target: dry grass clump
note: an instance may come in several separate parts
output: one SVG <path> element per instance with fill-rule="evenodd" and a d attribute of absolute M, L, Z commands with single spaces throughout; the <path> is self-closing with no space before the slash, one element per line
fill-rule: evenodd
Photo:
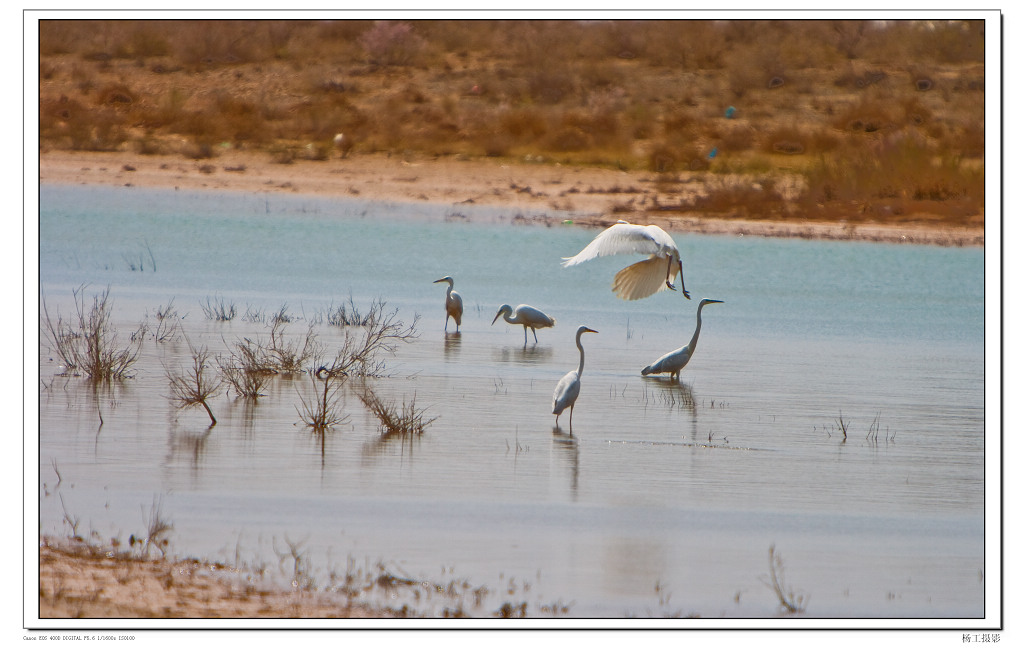
<path fill-rule="evenodd" d="M 218 356 L 216 360 L 221 374 L 224 380 L 235 392 L 241 398 L 255 399 L 264 395 L 266 389 L 276 372 L 272 369 L 265 350 L 259 343 L 246 338 L 235 344 L 234 348 L 227 357 Z"/>
<path fill-rule="evenodd" d="M 200 305 L 206 318 L 217 321 L 231 321 L 237 314 L 237 309 L 234 303 L 227 301 L 222 297 L 218 297 L 212 300 L 208 297 L 205 302 L 201 303 Z"/>
<path fill-rule="evenodd" d="M 435 421 L 438 417 L 425 418 L 425 408 L 417 408 L 415 395 L 407 404 L 404 399 L 400 406 L 393 402 L 385 402 L 368 386 L 364 385 L 364 389 L 359 394 L 359 398 L 368 409 L 377 417 L 381 424 L 380 431 L 383 436 L 394 436 L 421 435 L 429 425 Z"/>
<path fill-rule="evenodd" d="M 353 297 L 350 295 L 347 302 L 339 305 L 336 307 L 332 305 L 328 307 L 324 313 L 326 321 L 329 325 L 342 327 L 351 326 L 367 326 L 371 321 L 371 317 L 374 310 L 372 306 L 370 313 L 363 315 L 355 304 Z"/>
<path fill-rule="evenodd" d="M 223 378 L 239 397 L 254 399 L 264 395 L 267 386 L 275 375 L 301 373 L 310 360 L 322 353 L 323 347 L 317 336 L 314 324 L 310 323 L 304 336 L 294 338 L 287 335 L 287 318 L 282 317 L 283 309 L 272 317 L 269 340 L 245 337 L 235 343 L 227 356 L 218 356 L 216 360 Z"/>
<path fill-rule="evenodd" d="M 984 175 L 982 169 L 966 165 L 961 157 L 935 148 L 921 135 L 897 133 L 874 141 L 869 148 L 859 152 L 847 151 L 843 157 L 821 157 L 808 167 L 805 174 L 808 182 L 807 198 L 821 204 L 855 201 L 863 206 L 860 218 L 869 218 L 866 207 L 882 207 L 898 215 L 929 202 L 928 210 L 934 213 L 950 210 L 974 211 L 983 209 Z"/>

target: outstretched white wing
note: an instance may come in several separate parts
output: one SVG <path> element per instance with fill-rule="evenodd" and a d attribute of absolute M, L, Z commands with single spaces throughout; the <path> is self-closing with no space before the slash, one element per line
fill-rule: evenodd
<path fill-rule="evenodd" d="M 674 253 L 678 255 L 677 247 L 669 235 L 658 226 L 650 225 L 646 226 L 633 224 L 624 221 L 620 221 L 601 233 L 575 256 L 563 258 L 562 265 L 566 267 L 574 265 L 602 256 L 631 253 L 650 254 L 664 257 Z"/>
<path fill-rule="evenodd" d="M 662 257 L 653 256 L 633 264 L 621 270 L 615 275 L 612 285 L 613 292 L 624 300 L 636 300 L 645 298 L 667 288 L 666 281 L 666 269 L 674 281 L 679 266 L 671 265 L 666 268 L 666 260 Z"/>
<path fill-rule="evenodd" d="M 667 256 L 677 251 L 676 244 L 665 230 L 655 225 L 637 225 L 621 220 L 597 235 L 593 241 L 576 256 L 562 258 L 562 265 L 567 266 L 614 254 L 652 254 L 660 256 Z"/>

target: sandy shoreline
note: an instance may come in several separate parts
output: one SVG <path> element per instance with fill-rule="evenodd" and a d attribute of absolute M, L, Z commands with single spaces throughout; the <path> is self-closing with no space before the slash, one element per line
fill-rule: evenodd
<path fill-rule="evenodd" d="M 610 224 L 621 218 L 633 222 L 658 225 L 670 231 L 774 237 L 873 241 L 961 246 L 984 245 L 984 227 L 954 228 L 923 225 L 848 224 L 840 222 L 787 222 L 714 218 L 700 216 L 627 211 L 627 205 L 638 198 L 656 193 L 653 174 L 543 163 L 512 163 L 487 158 L 474 160 L 413 158 L 403 159 L 381 155 L 366 155 L 321 161 L 299 160 L 289 164 L 274 163 L 266 154 L 226 150 L 211 160 L 192 160 L 180 157 L 139 155 L 131 152 L 92 153 L 52 151 L 40 153 L 40 183 L 145 187 L 333 196 L 395 202 L 425 202 L 453 206 L 486 205 L 543 212 L 546 216 L 537 220 L 560 221 L 569 217 L 578 223 L 599 226 Z"/>
<path fill-rule="evenodd" d="M 39 619 L 107 618 L 120 619 L 233 619 L 395 618 L 395 611 L 354 602 L 342 594 L 298 588 L 289 589 L 264 582 L 260 578 L 220 564 L 190 559 L 141 559 L 72 540 L 59 541 L 44 538 L 39 549 Z"/>

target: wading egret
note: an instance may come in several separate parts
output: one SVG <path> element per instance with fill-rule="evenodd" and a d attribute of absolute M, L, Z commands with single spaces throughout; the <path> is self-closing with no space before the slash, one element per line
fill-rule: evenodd
<path fill-rule="evenodd" d="M 492 322 L 492 326 L 500 316 L 504 315 L 504 319 L 507 323 L 523 325 L 524 330 L 524 346 L 528 343 L 527 328 L 532 329 L 537 344 L 536 328 L 553 327 L 557 321 L 540 310 L 525 304 L 520 304 L 513 310 L 510 305 L 506 304 L 500 307 Z"/>
<path fill-rule="evenodd" d="M 601 256 L 631 253 L 650 254 L 649 258 L 626 267 L 616 274 L 612 286 L 613 291 L 623 300 L 634 300 L 645 298 L 665 288 L 675 290 L 672 280 L 679 274 L 681 291 L 686 298 L 691 299 L 683 280 L 682 264 L 677 246 L 669 235 L 656 225 L 636 225 L 620 220 L 600 234 L 578 254 L 572 257 L 563 258 L 562 267 L 575 265 Z"/>
<path fill-rule="evenodd" d="M 447 276 L 432 282 L 435 283 L 447 282 L 448 286 L 446 295 L 445 306 L 446 311 L 445 332 L 447 332 L 448 319 L 451 318 L 455 320 L 458 333 L 462 318 L 463 310 L 463 304 L 462 297 L 456 292 L 453 289 L 454 282 L 451 276 Z"/>
<path fill-rule="evenodd" d="M 572 432 L 572 416 L 575 402 L 580 392 L 580 379 L 584 365 L 584 350 L 580 340 L 582 334 L 586 332 L 596 333 L 598 332 L 585 326 L 580 326 L 576 333 L 576 345 L 580 353 L 580 359 L 578 368 L 568 373 L 560 379 L 553 393 L 552 412 L 556 417 L 556 428 L 558 424 L 558 418 L 567 406 L 570 410 L 570 436 Z"/>
<path fill-rule="evenodd" d="M 692 337 L 687 345 L 662 356 L 650 365 L 642 369 L 642 375 L 669 373 L 671 378 L 678 380 L 680 371 L 685 367 L 695 351 L 701 327 L 701 310 L 706 304 L 719 303 L 725 303 L 720 300 L 708 299 L 702 299 L 699 303 L 697 311 L 697 325 Z"/>

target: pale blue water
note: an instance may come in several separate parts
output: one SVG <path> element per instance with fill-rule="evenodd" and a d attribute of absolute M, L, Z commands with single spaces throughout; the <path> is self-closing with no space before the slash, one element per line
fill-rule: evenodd
<path fill-rule="evenodd" d="M 975 249 L 674 234 L 693 301 L 667 291 L 637 302 L 619 301 L 609 290 L 612 274 L 636 258 L 604 258 L 568 270 L 559 266 L 598 233 L 578 226 L 515 225 L 507 210 L 344 201 L 291 196 L 43 186 L 40 197 L 40 282 L 48 307 L 69 313 L 73 289 L 86 283 L 89 296 L 110 285 L 119 331 L 127 332 L 173 298 L 188 336 L 220 353 L 241 336 L 267 335 L 265 326 L 240 320 L 248 306 L 306 317 L 352 298 L 363 308 L 380 296 L 407 321 L 420 314 L 419 339 L 400 347 L 377 391 L 398 400 L 412 398 L 438 420 L 413 444 L 381 445 L 374 421 L 353 395 L 346 401 L 350 420 L 329 436 L 323 454 L 295 411 L 308 379 L 279 379 L 254 408 L 222 395 L 213 403 L 220 422 L 208 436 L 202 410 L 179 413 L 168 403 L 165 369 L 188 358 L 185 344 L 146 342 L 137 377 L 99 396 L 78 379 L 52 379 L 58 369 L 44 337 L 40 352 L 40 530 L 66 534 L 62 505 L 51 491 L 59 465 L 64 506 L 103 538 L 138 532 L 156 496 L 174 525 L 174 553 L 279 564 L 274 550 L 301 537 L 315 565 L 382 559 L 416 578 L 440 579 L 442 567 L 498 593 L 477 615 L 487 615 L 505 602 L 528 602 L 531 615 L 552 601 L 572 602 L 570 616 L 774 617 L 778 600 L 763 583 L 772 543 L 784 558 L 789 584 L 810 597 L 806 615 L 826 617 L 969 618 L 985 614 L 984 251 Z M 550 404 L 554 383 L 579 361 L 572 334 L 581 323 L 601 332 L 583 338 L 588 357 L 572 437 L 554 433 Z M 690 340 L 700 297 L 725 300 L 705 308 L 699 348 L 677 385 L 639 377 L 640 367 Z M 521 327 L 490 323 L 501 303 L 536 305 L 559 321 L 523 349 Z M 450 274 L 467 305 L 460 338 L 444 337 L 444 286 L 431 281 Z M 220 297 L 237 305 L 240 317 L 226 324 L 204 319 L 200 303 Z M 532 586 L 506 595 L 501 585 L 510 578 Z M 323 326 L 320 339 L 337 345 L 339 329 Z M 835 423 L 840 414 L 850 425 L 845 443 Z M 877 415 L 878 440 L 865 438 Z"/>

